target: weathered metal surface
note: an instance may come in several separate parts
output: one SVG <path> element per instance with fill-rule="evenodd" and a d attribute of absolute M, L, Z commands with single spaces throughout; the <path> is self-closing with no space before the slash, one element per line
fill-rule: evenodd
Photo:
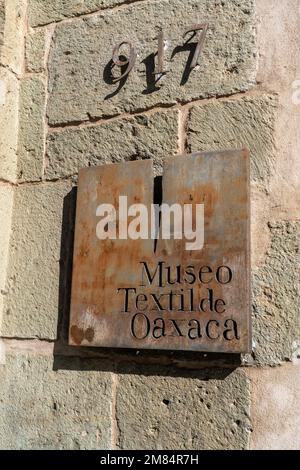
<path fill-rule="evenodd" d="M 163 31 L 161 31 L 158 36 L 158 42 L 157 61 L 157 67 L 155 72 L 153 73 L 156 75 L 161 75 L 165 73 L 164 68 L 164 35 Z"/>
<path fill-rule="evenodd" d="M 236 353 L 249 351 L 251 342 L 249 270 L 249 156 L 247 150 L 205 153 L 170 158 L 165 160 L 162 186 L 163 204 L 204 204 L 204 245 L 202 250 L 186 251 L 186 240 L 116 239 L 99 240 L 96 236 L 96 227 L 99 219 L 95 214 L 99 204 L 110 203 L 117 207 L 120 195 L 128 195 L 128 205 L 142 203 L 149 207 L 153 201 L 153 174 L 151 161 L 139 161 L 84 169 L 80 171 L 78 188 L 69 343 L 73 345 L 160 349 L 189 350 Z M 117 227 L 123 222 L 117 219 Z"/>

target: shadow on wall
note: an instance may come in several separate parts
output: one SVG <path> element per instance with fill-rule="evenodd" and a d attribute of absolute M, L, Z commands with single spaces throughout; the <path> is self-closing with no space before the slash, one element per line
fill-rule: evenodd
<path fill-rule="evenodd" d="M 171 351 L 121 349 L 86 347 L 76 347 L 68 345 L 68 334 L 70 307 L 71 291 L 72 267 L 77 189 L 73 188 L 71 192 L 64 198 L 61 242 L 59 292 L 59 301 L 57 337 L 54 347 L 54 360 L 53 369 L 84 370 L 92 370 L 107 371 L 124 374 L 129 373 L 134 374 L 199 378 L 203 380 L 216 379 L 224 379 L 235 369 L 241 365 L 241 354 L 229 354 Z"/>

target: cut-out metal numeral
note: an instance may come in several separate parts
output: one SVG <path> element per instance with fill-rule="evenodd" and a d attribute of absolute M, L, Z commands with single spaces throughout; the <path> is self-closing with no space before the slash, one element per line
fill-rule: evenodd
<path fill-rule="evenodd" d="M 115 47 L 114 46 L 112 57 L 112 61 L 115 65 L 116 66 L 121 68 L 121 69 L 127 65 L 127 67 L 124 73 L 122 73 L 119 77 L 115 78 L 113 78 L 113 83 L 117 83 L 128 75 L 134 66 L 135 65 L 136 57 L 136 52 L 135 48 L 130 41 L 126 40 L 119 42 Z M 125 44 L 129 46 L 129 58 L 124 59 L 120 59 L 120 51 L 121 47 Z"/>
<path fill-rule="evenodd" d="M 165 73 L 164 68 L 164 34 L 162 30 L 157 37 L 158 41 L 157 60 L 157 66 L 154 73 L 156 75 L 161 75 Z"/>
<path fill-rule="evenodd" d="M 133 68 L 135 64 L 137 56 L 136 49 L 130 40 L 123 40 L 116 45 L 113 50 L 111 62 L 113 65 L 121 69 L 121 75 L 118 77 L 113 77 L 110 82 L 114 83 L 119 82 L 127 76 Z M 208 23 L 203 23 L 201 24 L 195 24 L 191 26 L 184 32 L 183 37 L 185 38 L 188 33 L 193 33 L 191 37 L 187 41 L 188 44 L 195 36 L 198 42 L 197 43 L 193 57 L 190 64 L 190 70 L 196 67 L 198 64 L 199 57 L 202 51 L 208 28 Z M 165 57 L 164 44 L 164 34 L 161 30 L 157 38 L 158 42 L 157 57 L 157 64 L 153 73 L 152 74 L 161 76 L 167 72 L 164 69 L 164 61 Z M 121 50 L 122 46 L 129 46 L 129 54 L 128 59 L 125 54 L 122 54 Z M 122 70 L 126 67 L 125 71 Z"/>
<path fill-rule="evenodd" d="M 183 37 L 184 37 L 189 33 L 194 33 L 194 35 L 196 35 L 197 40 L 197 44 L 193 58 L 191 62 L 190 68 L 192 69 L 196 67 L 198 64 L 199 57 L 202 51 L 207 31 L 208 27 L 208 23 L 204 23 L 202 24 L 195 24 L 190 27 L 184 32 Z"/>

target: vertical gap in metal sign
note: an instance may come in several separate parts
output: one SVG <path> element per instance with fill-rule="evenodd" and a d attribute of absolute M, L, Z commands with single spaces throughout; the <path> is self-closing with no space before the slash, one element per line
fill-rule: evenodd
<path fill-rule="evenodd" d="M 157 205 L 160 207 L 162 203 L 163 196 L 162 181 L 162 176 L 158 176 L 154 177 L 154 185 L 153 198 L 153 202 L 154 206 Z M 159 210 L 158 213 L 155 210 L 155 215 L 158 216 L 158 221 L 157 228 L 158 228 L 156 236 L 154 240 L 154 254 L 156 251 L 157 247 L 157 243 L 159 236 L 160 227 L 161 219 L 161 214 Z"/>

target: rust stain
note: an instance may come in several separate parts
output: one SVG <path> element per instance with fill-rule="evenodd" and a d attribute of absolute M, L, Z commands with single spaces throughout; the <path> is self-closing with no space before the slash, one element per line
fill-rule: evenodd
<path fill-rule="evenodd" d="M 91 343 L 93 341 L 95 333 L 94 334 L 94 329 L 90 327 L 91 328 L 87 328 L 84 335 L 85 339 L 86 339 Z"/>
<path fill-rule="evenodd" d="M 84 330 L 80 328 L 76 325 L 72 325 L 70 329 L 70 333 L 75 344 L 80 345 L 82 342 L 84 338 Z"/>
<path fill-rule="evenodd" d="M 72 325 L 70 329 L 70 333 L 75 344 L 80 345 L 84 340 L 85 339 L 91 343 L 93 341 L 95 333 L 94 334 L 94 329 L 90 327 L 85 330 L 81 328 L 80 328 L 76 325 Z"/>

